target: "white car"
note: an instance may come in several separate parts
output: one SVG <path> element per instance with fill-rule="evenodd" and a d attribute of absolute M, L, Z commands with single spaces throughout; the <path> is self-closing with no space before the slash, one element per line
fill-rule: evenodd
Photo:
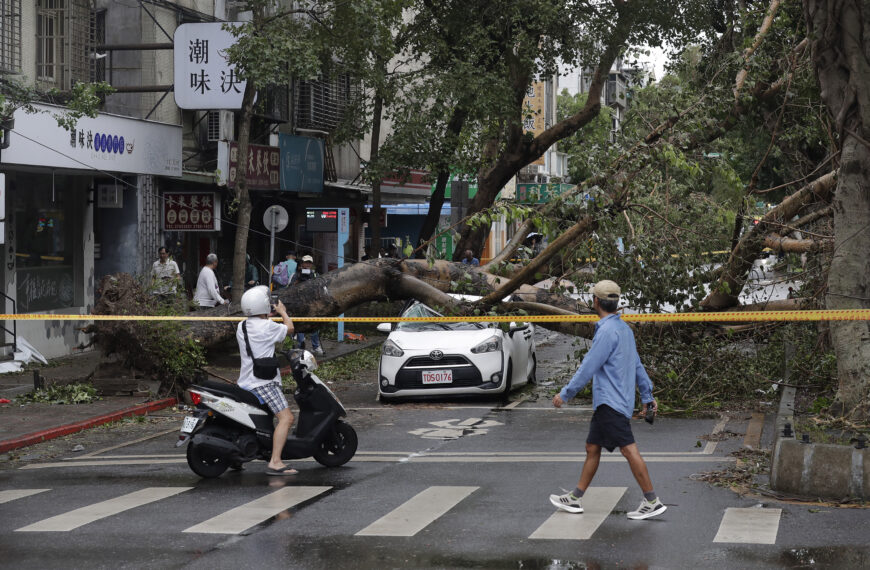
<path fill-rule="evenodd" d="M 505 398 L 510 390 L 519 386 L 535 382 L 536 358 L 533 323 L 510 323 L 507 333 L 495 323 L 464 322 L 460 323 L 414 322 L 382 323 L 377 330 L 390 333 L 382 348 L 379 369 L 379 393 L 382 400 L 428 396 L 443 396 L 465 394 L 500 394 Z M 402 317 L 438 317 L 443 316 L 421 302 L 414 301 L 401 312 Z"/>

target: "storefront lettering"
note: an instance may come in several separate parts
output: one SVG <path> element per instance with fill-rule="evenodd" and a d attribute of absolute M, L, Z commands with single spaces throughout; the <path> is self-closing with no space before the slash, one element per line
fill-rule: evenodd
<path fill-rule="evenodd" d="M 72 306 L 74 294 L 72 278 L 69 273 L 70 267 L 53 267 L 49 268 L 18 269 L 17 300 L 21 303 L 23 312 L 54 309 Z"/>

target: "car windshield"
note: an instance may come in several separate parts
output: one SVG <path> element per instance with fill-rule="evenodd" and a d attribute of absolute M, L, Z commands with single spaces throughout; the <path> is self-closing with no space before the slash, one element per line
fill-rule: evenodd
<path fill-rule="evenodd" d="M 412 332 L 455 330 L 477 330 L 485 327 L 482 324 L 465 322 L 455 323 L 401 322 L 397 324 L 397 330 Z M 429 307 L 419 302 L 416 302 L 402 312 L 401 317 L 439 317 L 444 316 Z"/>

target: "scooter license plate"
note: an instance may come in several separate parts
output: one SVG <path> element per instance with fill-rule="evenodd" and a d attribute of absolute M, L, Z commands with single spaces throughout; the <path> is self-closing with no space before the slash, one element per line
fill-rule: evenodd
<path fill-rule="evenodd" d="M 181 430 L 182 433 L 191 433 L 197 426 L 199 422 L 199 418 L 192 416 L 186 416 L 183 420 L 183 424 Z"/>
<path fill-rule="evenodd" d="M 424 385 L 439 384 L 449 384 L 453 382 L 452 370 L 434 370 L 430 371 L 422 371 L 422 382 Z"/>

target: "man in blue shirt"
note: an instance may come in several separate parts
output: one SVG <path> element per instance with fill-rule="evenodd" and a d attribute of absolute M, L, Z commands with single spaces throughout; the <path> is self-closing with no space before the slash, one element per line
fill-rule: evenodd
<path fill-rule="evenodd" d="M 575 396 L 589 381 L 593 380 L 593 403 L 594 411 L 586 444 L 586 457 L 578 484 L 574 491 L 561 495 L 550 495 L 550 502 L 560 509 L 572 513 L 582 513 L 581 498 L 590 485 L 599 465 L 602 447 L 612 452 L 617 446 L 628 461 L 632 473 L 643 491 L 644 498 L 638 510 L 627 513 L 628 518 L 638 520 L 660 515 L 667 507 L 657 498 L 645 462 L 640 454 L 631 430 L 630 421 L 634 408 L 636 388 L 640 391 L 644 415 L 649 407 L 655 413 L 657 405 L 652 395 L 652 383 L 640 361 L 632 329 L 616 315 L 620 293 L 620 287 L 613 281 L 603 279 L 593 287 L 593 308 L 601 319 L 596 325 L 592 345 L 572 379 L 553 399 L 553 405 L 557 408 Z"/>

